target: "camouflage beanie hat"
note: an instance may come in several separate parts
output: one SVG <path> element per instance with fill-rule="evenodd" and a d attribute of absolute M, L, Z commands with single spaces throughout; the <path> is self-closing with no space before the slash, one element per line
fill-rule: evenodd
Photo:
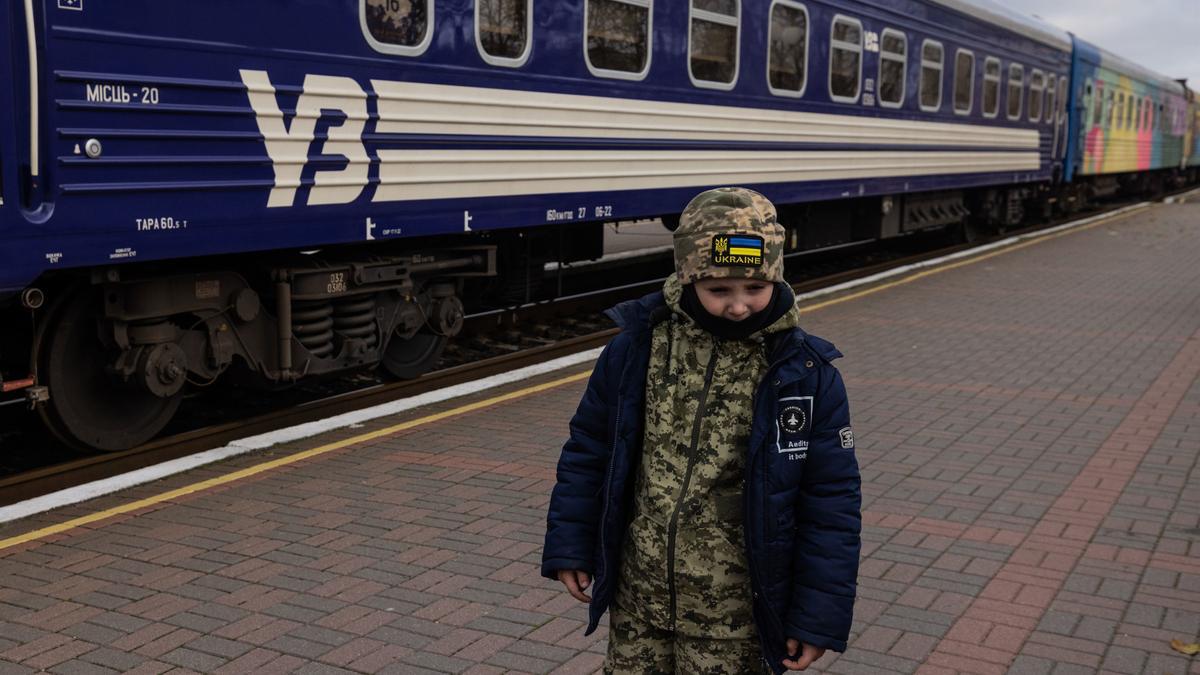
<path fill-rule="evenodd" d="M 785 238 L 784 229 L 778 224 L 775 206 L 760 193 L 745 188 L 723 187 L 704 192 L 694 197 L 681 214 L 680 224 L 673 236 L 675 266 L 680 282 L 685 285 L 704 278 L 742 278 L 776 282 L 784 281 L 783 251 Z"/>

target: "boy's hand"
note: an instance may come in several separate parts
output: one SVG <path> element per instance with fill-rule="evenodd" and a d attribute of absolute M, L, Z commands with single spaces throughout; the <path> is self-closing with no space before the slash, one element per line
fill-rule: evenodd
<path fill-rule="evenodd" d="M 807 643 L 802 644 L 798 641 L 794 639 L 787 639 L 787 653 L 793 659 L 785 659 L 782 664 L 789 670 L 796 670 L 801 671 L 805 670 L 814 662 L 820 658 L 824 654 L 825 649 L 816 647 Z"/>
<path fill-rule="evenodd" d="M 583 591 L 587 589 L 591 582 L 590 574 L 581 570 L 561 570 L 557 572 L 558 580 L 564 584 L 571 596 L 583 603 L 590 603 L 591 598 Z"/>

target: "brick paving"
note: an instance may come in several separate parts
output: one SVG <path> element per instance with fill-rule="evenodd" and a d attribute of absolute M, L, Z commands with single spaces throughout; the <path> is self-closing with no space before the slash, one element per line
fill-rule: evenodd
<path fill-rule="evenodd" d="M 1169 205 L 810 313 L 805 327 L 839 344 L 852 403 L 865 491 L 864 548 L 855 625 L 847 654 L 827 655 L 814 670 L 835 673 L 1200 673 L 1200 661 L 1170 651 L 1169 640 L 1200 637 L 1200 259 L 1200 205 Z M 559 448 L 581 382 L 433 423 L 0 552 L 0 673 L 215 673 L 592 673 L 602 662 L 606 631 L 583 637 L 584 608 L 538 574 L 544 515 Z M 0 539 L 399 421 L 391 419 L 228 462 L 0 528 Z M 454 401 L 407 414 L 411 419 L 462 404 Z"/>

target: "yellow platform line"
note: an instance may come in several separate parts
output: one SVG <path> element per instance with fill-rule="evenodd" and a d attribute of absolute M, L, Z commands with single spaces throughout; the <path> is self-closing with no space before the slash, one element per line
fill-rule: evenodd
<path fill-rule="evenodd" d="M 591 370 L 568 376 L 479 401 L 303 451 L 133 502 L 83 516 L 6 539 L 0 540 L 0 551 L 110 518 L 147 508 L 198 492 L 230 483 L 347 447 L 528 396 L 582 380 L 590 376 Z M 1079 232 L 1141 212 L 1143 208 L 1131 211 L 1073 228 L 1021 242 L 984 254 L 934 268 L 920 271 L 899 279 L 801 308 L 806 312 L 812 312 L 916 281 L 940 273 L 973 264 L 1063 236 Z"/>
<path fill-rule="evenodd" d="M 281 467 L 325 454 L 333 451 L 432 423 L 518 399 L 584 379 L 590 375 L 590 370 L 429 415 L 262 463 L 227 474 L 192 484 L 150 497 L 87 515 L 6 539 L 0 540 L 0 551 L 109 518 L 143 509 L 211 488 L 230 483 Z"/>

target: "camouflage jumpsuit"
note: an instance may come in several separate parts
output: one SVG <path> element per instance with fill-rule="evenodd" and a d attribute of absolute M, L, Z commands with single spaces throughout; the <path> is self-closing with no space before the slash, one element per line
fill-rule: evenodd
<path fill-rule="evenodd" d="M 679 307 L 683 287 L 675 275 L 665 283 L 664 292 L 672 317 L 654 327 L 646 389 L 644 452 L 636 473 L 634 514 L 622 552 L 622 565 L 610 621 L 610 638 L 605 673 L 762 673 L 765 669 L 752 616 L 752 596 L 743 535 L 743 489 L 745 457 L 752 422 L 754 390 L 767 368 L 761 333 L 744 340 L 719 340 L 699 327 Z M 774 332 L 798 326 L 798 310 L 794 307 L 764 332 Z"/>

